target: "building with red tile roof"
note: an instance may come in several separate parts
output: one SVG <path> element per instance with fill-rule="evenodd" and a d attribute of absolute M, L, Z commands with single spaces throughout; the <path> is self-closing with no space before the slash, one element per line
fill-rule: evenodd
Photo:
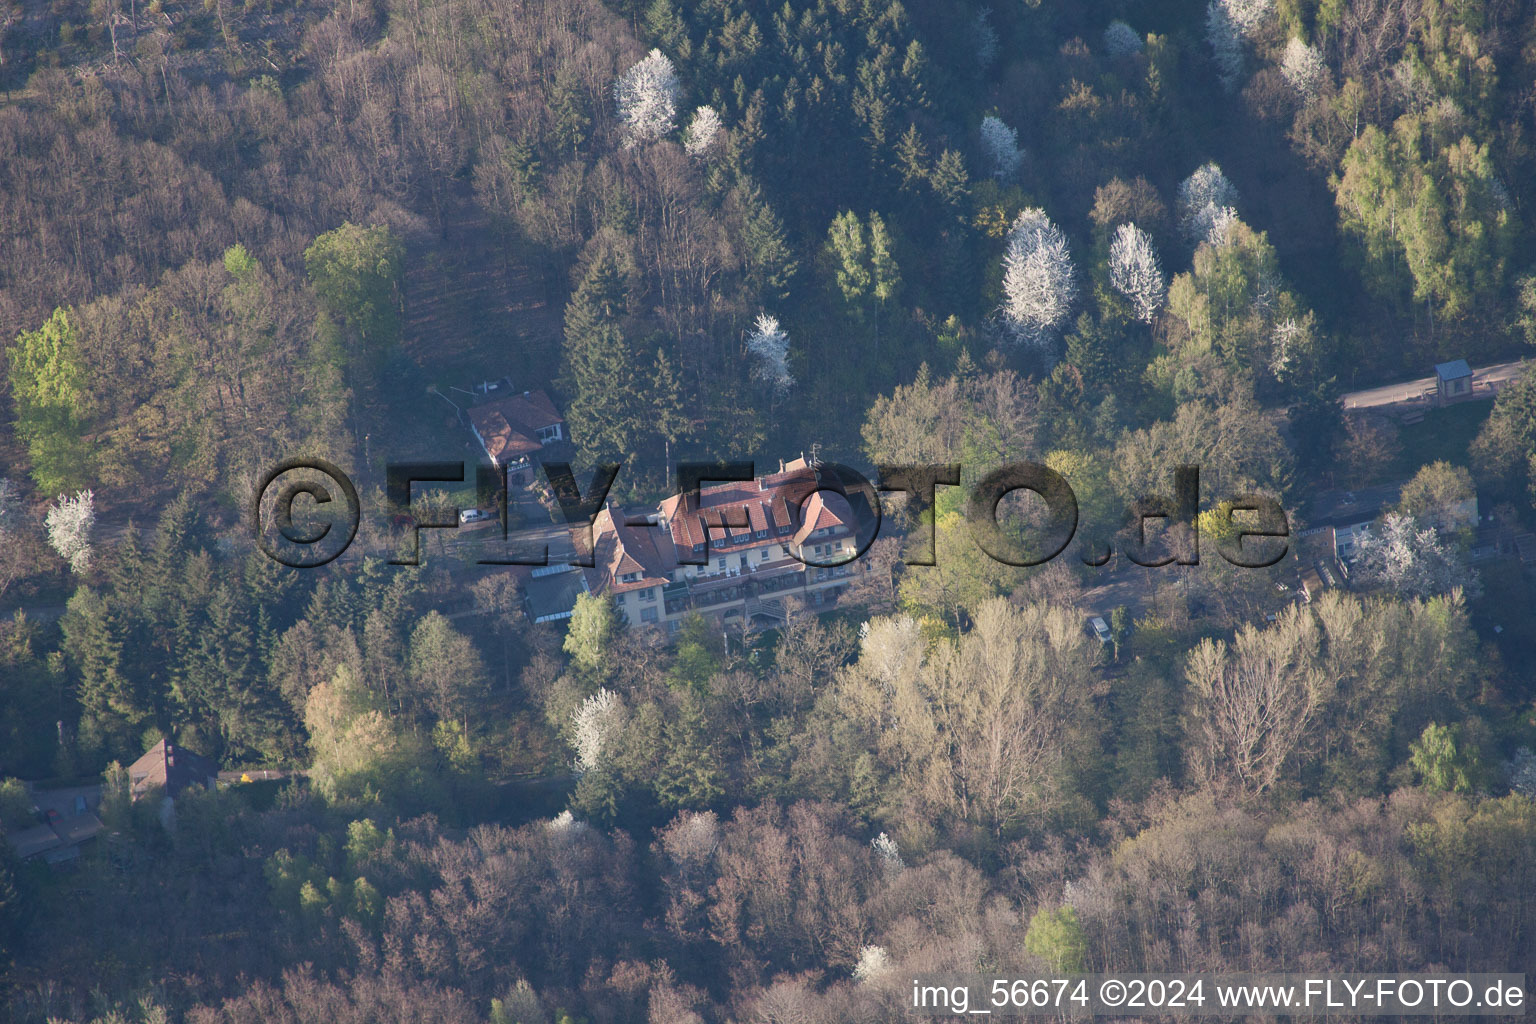
<path fill-rule="evenodd" d="M 218 768 L 214 762 L 166 739 L 163 739 L 128 767 L 132 799 L 137 800 L 152 790 L 159 789 L 166 796 L 175 798 L 192 785 L 212 789 L 217 782 Z"/>
<path fill-rule="evenodd" d="M 753 480 L 704 486 L 696 494 L 676 495 L 663 500 L 654 512 L 632 513 L 610 505 L 593 520 L 594 566 L 586 570 L 589 592 L 610 595 L 629 623 L 677 626 L 687 615 L 697 612 L 723 618 L 783 617 L 783 598 L 794 595 L 814 606 L 826 605 L 850 585 L 856 566 L 824 564 L 852 558 L 856 548 L 851 514 L 837 511 L 817 487 L 816 470 L 802 458 L 780 466 L 780 471 Z"/>
<path fill-rule="evenodd" d="M 510 479 L 520 483 L 532 470 L 536 456 L 546 446 L 565 439 L 565 422 L 544 390 L 537 390 L 471 407 L 466 411 L 471 428 L 494 467 L 507 468 Z"/>

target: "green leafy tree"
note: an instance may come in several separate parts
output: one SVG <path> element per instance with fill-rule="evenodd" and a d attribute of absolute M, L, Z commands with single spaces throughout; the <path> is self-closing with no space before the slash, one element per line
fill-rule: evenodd
<path fill-rule="evenodd" d="M 24 783 L 18 778 L 0 779 L 0 827 L 4 827 L 8 832 L 30 827 L 33 822 L 33 802 Z"/>
<path fill-rule="evenodd" d="M 342 664 L 328 681 L 316 685 L 306 701 L 305 722 L 313 757 L 310 778 L 319 793 L 331 800 L 357 799 L 375 801 L 387 796 L 398 796 L 407 771 L 418 762 L 411 744 L 398 732 L 348 665 Z"/>
<path fill-rule="evenodd" d="M 892 241 L 883 219 L 876 213 L 870 213 L 869 218 L 869 246 L 872 293 L 881 310 L 900 290 L 900 272 L 892 253 Z"/>
<path fill-rule="evenodd" d="M 61 307 L 36 331 L 22 331 L 7 352 L 11 390 L 17 415 L 16 432 L 26 445 L 35 482 L 47 494 L 76 489 L 86 483 L 89 472 L 88 449 L 82 438 L 89 412 L 86 373 L 74 311 Z"/>
<path fill-rule="evenodd" d="M 709 721 L 704 698 L 690 690 L 683 694 L 676 708 L 666 716 L 663 732 L 665 753 L 654 783 L 657 795 L 665 806 L 699 808 L 707 806 L 724 794 L 726 775 L 718 747 L 718 730 Z"/>
<path fill-rule="evenodd" d="M 1319 344 L 1312 315 L 1284 285 L 1276 253 L 1266 235 L 1234 219 L 1224 226 L 1221 238 L 1202 242 L 1196 250 L 1192 272 L 1176 275 L 1168 290 L 1168 310 L 1175 319 L 1175 350 L 1157 360 L 1149 372 L 1178 403 L 1200 395 L 1233 390 L 1222 378 L 1224 372 L 1261 387 L 1277 384 L 1293 387 L 1311 384 L 1319 364 Z"/>
<path fill-rule="evenodd" d="M 659 347 L 649 367 L 625 333 L 632 262 L 615 244 L 606 245 L 595 255 L 565 311 L 565 363 L 562 382 L 571 396 L 566 416 L 584 457 L 592 461 L 618 459 L 633 463 L 640 452 L 660 454 L 662 439 L 673 440 L 684 430 L 680 387 L 670 361 Z"/>
<path fill-rule="evenodd" d="M 1476 494 L 1471 475 L 1466 468 L 1452 465 L 1444 461 L 1437 461 L 1422 467 L 1402 490 L 1398 510 L 1438 529 L 1445 535 L 1470 540 L 1477 521 L 1475 498 Z"/>
<path fill-rule="evenodd" d="M 735 193 L 737 202 L 741 208 L 743 272 L 749 289 L 757 295 L 759 304 L 780 303 L 789 298 L 791 283 L 799 267 L 782 220 L 763 196 L 760 188 L 748 178 L 738 185 Z"/>
<path fill-rule="evenodd" d="M 1432 721 L 1410 748 L 1410 764 L 1424 788 L 1442 792 L 1472 793 L 1482 772 L 1482 767 L 1476 749 L 1463 741 L 1462 730 L 1459 725 L 1443 726 Z"/>
<path fill-rule="evenodd" d="M 925 143 L 915 124 L 911 124 L 898 140 L 894 149 L 894 166 L 903 193 L 914 197 L 920 193 L 921 187 L 928 177 L 930 156 Z"/>
<path fill-rule="evenodd" d="M 861 316 L 863 301 L 871 286 L 868 250 L 863 227 L 853 211 L 843 211 L 835 217 L 829 229 L 827 246 L 834 265 L 836 282 L 849 312 L 855 316 Z"/>
<path fill-rule="evenodd" d="M 348 824 L 345 851 L 348 868 L 353 874 L 362 871 L 367 862 L 393 841 L 393 831 L 381 830 L 373 820 L 365 818 L 353 821 Z"/>
<path fill-rule="evenodd" d="M 436 611 L 431 611 L 418 623 L 410 638 L 407 678 L 413 703 L 419 708 L 432 714 L 440 722 L 457 723 L 467 737 L 470 711 L 480 703 L 488 691 L 486 671 L 481 656 L 471 640 L 455 629 L 449 620 Z"/>
<path fill-rule="evenodd" d="M 962 154 L 955 150 L 944 150 L 930 173 L 929 180 L 933 191 L 944 205 L 949 208 L 956 217 L 963 217 L 967 200 L 970 194 L 970 179 Z"/>
<path fill-rule="evenodd" d="M 317 297 L 334 323 L 357 337 L 375 357 L 386 354 L 399 339 L 400 325 L 397 310 L 397 294 L 404 263 L 403 245 L 387 227 L 376 225 L 365 228 L 348 222 L 317 237 L 304 253 L 305 267 Z"/>
<path fill-rule="evenodd" d="M 611 600 L 603 596 L 584 593 L 578 596 L 569 624 L 564 649 L 578 670 L 594 677 L 605 676 L 612 671 L 612 651 L 619 629 L 618 616 Z"/>
<path fill-rule="evenodd" d="M 876 304 L 875 315 L 875 339 L 878 350 L 879 323 L 888 302 L 894 299 L 900 289 L 901 283 L 899 268 L 892 253 L 892 240 L 884 221 L 877 212 L 869 214 L 869 242 L 871 291 Z"/>
<path fill-rule="evenodd" d="M 1489 418 L 1470 449 L 1474 466 L 1481 482 L 1493 485 L 1507 497 L 1527 497 L 1524 493 L 1532 480 L 1530 456 L 1536 449 L 1536 373 L 1529 372 L 1500 389 Z"/>
<path fill-rule="evenodd" d="M 79 736 L 81 748 L 135 756 L 142 752 L 134 739 L 148 722 L 156 711 L 149 692 L 141 683 L 144 677 L 126 670 L 123 641 L 126 623 L 100 594 L 82 587 L 72 596 L 60 621 L 63 632 L 63 649 L 81 714 Z"/>
<path fill-rule="evenodd" d="M 1382 298 L 1410 297 L 1425 304 L 1432 316 L 1455 317 L 1471 311 L 1480 300 L 1493 299 L 1501 288 L 1517 224 L 1506 193 L 1499 183 L 1489 146 L 1455 130 L 1454 122 L 1441 122 L 1446 113 L 1439 105 L 1423 115 L 1405 114 L 1387 131 L 1368 125 L 1351 144 L 1335 184 L 1340 230 L 1353 241 L 1369 287 Z"/>
<path fill-rule="evenodd" d="M 1122 647 L 1131 636 L 1132 628 L 1132 622 L 1129 608 L 1124 605 L 1117 605 L 1111 611 L 1108 623 L 1115 652 L 1115 657 L 1118 661 Z"/>
<path fill-rule="evenodd" d="M 673 684 L 703 695 L 708 692 L 710 679 L 720 669 L 720 634 L 702 615 L 693 614 L 686 619 L 678 632 L 676 652 L 669 678 Z"/>
<path fill-rule="evenodd" d="M 1024 940 L 1025 951 L 1044 960 L 1051 965 L 1052 970 L 1065 973 L 1077 973 L 1085 970 L 1087 949 L 1086 937 L 1074 909 L 1068 905 L 1054 908 L 1041 907 L 1031 918 Z"/>

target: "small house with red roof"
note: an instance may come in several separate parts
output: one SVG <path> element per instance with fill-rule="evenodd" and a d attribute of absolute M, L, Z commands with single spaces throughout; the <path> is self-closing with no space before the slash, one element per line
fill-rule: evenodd
<path fill-rule="evenodd" d="M 530 482 L 540 452 L 547 446 L 566 439 L 565 422 L 544 390 L 537 390 L 471 407 L 466 411 L 471 428 L 493 466 L 506 469 L 510 483 L 525 484 Z"/>

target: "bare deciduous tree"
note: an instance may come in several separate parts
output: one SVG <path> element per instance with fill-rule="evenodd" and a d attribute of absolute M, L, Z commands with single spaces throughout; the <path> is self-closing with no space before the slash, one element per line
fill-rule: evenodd
<path fill-rule="evenodd" d="M 1185 674 L 1190 686 L 1190 757 L 1192 771 L 1207 785 L 1254 795 L 1273 787 L 1303 738 L 1314 708 L 1314 691 L 1317 687 L 1319 635 L 1316 620 L 1306 608 L 1291 608 L 1268 630 L 1244 626 L 1230 646 L 1222 640 L 1205 640 L 1189 655 Z"/>

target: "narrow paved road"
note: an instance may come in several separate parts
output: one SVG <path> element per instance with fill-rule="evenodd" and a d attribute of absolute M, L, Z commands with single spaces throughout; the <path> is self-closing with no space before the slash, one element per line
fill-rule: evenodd
<path fill-rule="evenodd" d="M 1372 409 L 1383 411 L 1396 406 L 1426 405 L 1432 401 L 1435 388 L 1435 379 L 1432 375 L 1421 379 L 1361 390 L 1345 394 L 1342 398 L 1345 411 Z M 1474 390 L 1473 397 L 1492 398 L 1502 385 L 1520 376 L 1529 364 L 1524 359 L 1473 369 Z"/>

